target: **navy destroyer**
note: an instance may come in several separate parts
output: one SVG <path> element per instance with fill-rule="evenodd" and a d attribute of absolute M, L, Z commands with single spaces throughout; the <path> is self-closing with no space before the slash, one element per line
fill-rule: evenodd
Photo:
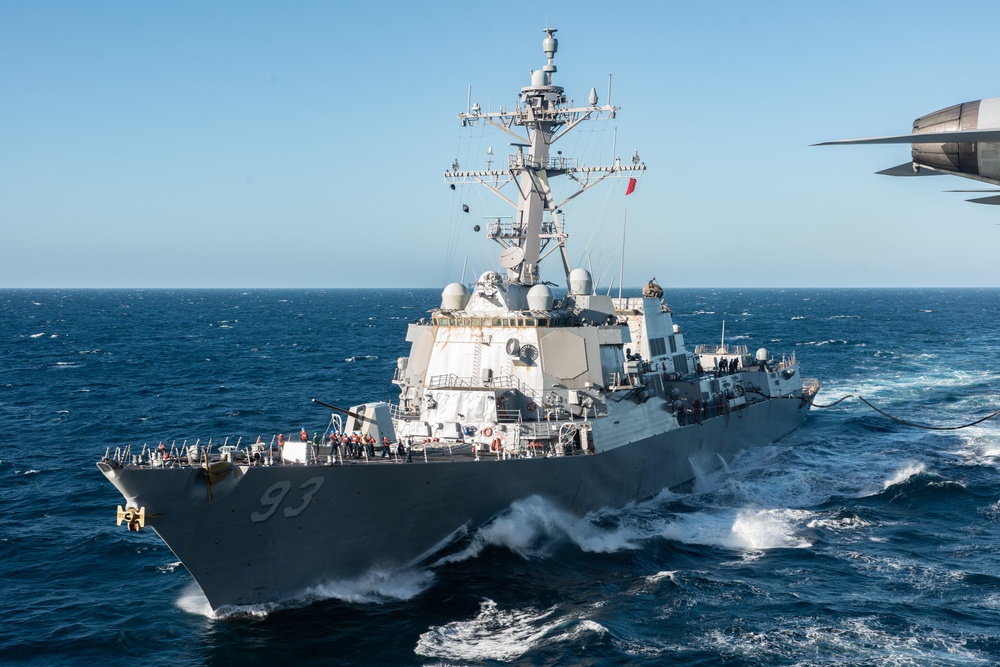
<path fill-rule="evenodd" d="M 604 166 L 586 166 L 549 148 L 583 122 L 614 118 L 619 107 L 601 103 L 592 88 L 586 105 L 574 106 L 555 82 L 556 29 L 546 28 L 542 47 L 548 61 L 533 73 L 512 109 L 489 112 L 472 105 L 458 117 L 463 124 L 486 124 L 512 135 L 514 149 L 501 169 L 445 172 L 448 184 L 482 184 L 511 204 L 515 215 L 488 223 L 486 232 L 500 247 L 497 270 L 484 273 L 473 284 L 451 283 L 443 289 L 440 306 L 408 327 L 409 356 L 398 360 L 393 381 L 401 390 L 396 402 L 364 402 L 343 410 L 332 405 L 330 426 L 320 438 L 275 436 L 271 440 L 179 443 L 111 449 L 96 465 L 125 498 L 116 520 L 130 530 L 153 529 L 195 578 L 213 609 L 307 598 L 316 586 L 411 567 L 466 531 L 485 524 L 518 500 L 536 496 L 579 515 L 644 499 L 719 468 L 739 450 L 781 438 L 802 424 L 819 383 L 801 377 L 795 356 L 781 356 L 724 343 L 689 347 L 656 282 L 651 280 L 638 298 L 597 294 L 590 271 L 570 267 L 564 217 L 549 182 L 567 177 L 573 198 L 610 178 L 640 178 L 646 167 L 638 157 Z M 558 250 L 566 277 L 566 293 L 559 298 L 540 277 L 539 264 Z M 349 504 L 356 509 L 346 517 L 339 509 Z"/>

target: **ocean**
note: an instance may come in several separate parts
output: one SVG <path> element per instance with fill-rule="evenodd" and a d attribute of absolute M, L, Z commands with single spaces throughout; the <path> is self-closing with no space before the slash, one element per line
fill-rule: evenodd
<path fill-rule="evenodd" d="M 397 357 L 406 356 L 405 327 L 438 303 L 439 290 L 0 290 L 0 580 L 0 664 L 7 665 L 700 665 L 754 666 L 815 665 L 1000 665 L 1000 419 L 957 430 L 925 430 L 888 419 L 854 398 L 812 412 L 802 427 L 777 443 L 746 452 L 684 493 L 664 492 L 646 502 L 575 518 L 536 498 L 515 504 L 491 524 L 466 536 L 422 569 L 331 588 L 311 604 L 216 617 L 183 567 L 150 529 L 134 534 L 114 524 L 121 497 L 94 466 L 109 448 L 177 440 L 243 438 L 326 428 L 330 414 L 309 399 L 340 405 L 397 398 L 391 380 Z M 719 341 L 724 320 L 727 341 L 797 355 L 805 376 L 821 379 L 820 405 L 854 393 L 899 419 L 937 427 L 966 424 L 1000 409 L 1000 289 L 675 289 L 664 294 L 690 344 Z"/>

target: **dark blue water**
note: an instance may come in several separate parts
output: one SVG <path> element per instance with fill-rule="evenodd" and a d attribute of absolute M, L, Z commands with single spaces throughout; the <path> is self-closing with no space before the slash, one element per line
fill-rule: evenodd
<path fill-rule="evenodd" d="M 640 505 L 576 519 L 542 502 L 525 502 L 455 546 L 424 570 L 338 588 L 309 606 L 222 618 L 213 617 L 189 576 L 151 530 L 131 534 L 113 524 L 120 497 L 93 465 L 109 447 L 177 439 L 244 437 L 326 427 L 328 414 L 308 399 L 344 404 L 396 397 L 390 380 L 397 357 L 406 355 L 405 325 L 436 304 L 437 290 L 158 290 L 20 291 L 0 290 L 0 582 L 0 664 L 77 665 L 469 664 L 622 665 L 992 665 L 1000 662 L 1000 420 L 959 431 L 921 431 L 885 419 L 854 400 L 812 413 L 804 427 L 780 442 L 743 456 L 684 495 L 665 494 Z M 1000 408 L 1000 290 L 668 290 L 666 297 L 692 343 L 718 341 L 724 318 L 728 341 L 796 353 L 805 373 L 823 381 L 820 404 L 853 392 L 906 419 L 937 425 L 965 423 Z"/>

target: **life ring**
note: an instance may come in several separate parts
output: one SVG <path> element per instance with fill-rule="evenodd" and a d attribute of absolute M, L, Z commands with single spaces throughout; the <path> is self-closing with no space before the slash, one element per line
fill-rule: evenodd
<path fill-rule="evenodd" d="M 532 412 L 536 411 L 537 407 L 536 403 L 533 401 L 531 401 L 527 404 L 526 409 L 527 411 Z"/>
<path fill-rule="evenodd" d="M 489 427 L 488 427 L 482 430 L 482 432 L 483 436 L 488 437 L 492 435 L 493 433 L 493 429 Z"/>

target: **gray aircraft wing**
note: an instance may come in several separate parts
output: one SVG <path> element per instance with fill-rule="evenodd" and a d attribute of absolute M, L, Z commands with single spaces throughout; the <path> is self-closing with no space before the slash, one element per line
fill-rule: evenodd
<path fill-rule="evenodd" d="M 941 143 L 1000 142 L 1000 128 L 985 128 L 983 129 L 947 131 L 867 138 L 840 140 L 817 143 L 813 146 L 830 145 L 888 144 Z"/>
<path fill-rule="evenodd" d="M 936 171 L 930 168 L 922 168 L 918 171 L 914 169 L 912 161 L 876 172 L 879 175 L 899 176 L 904 177 L 927 176 L 935 176 L 946 175 L 942 172 Z"/>
<path fill-rule="evenodd" d="M 973 203 L 989 205 L 1000 205 L 1000 194 L 1000 190 L 992 189 L 969 189 L 965 190 L 948 190 L 944 192 L 969 193 L 994 193 L 993 196 L 968 199 L 967 201 Z"/>

